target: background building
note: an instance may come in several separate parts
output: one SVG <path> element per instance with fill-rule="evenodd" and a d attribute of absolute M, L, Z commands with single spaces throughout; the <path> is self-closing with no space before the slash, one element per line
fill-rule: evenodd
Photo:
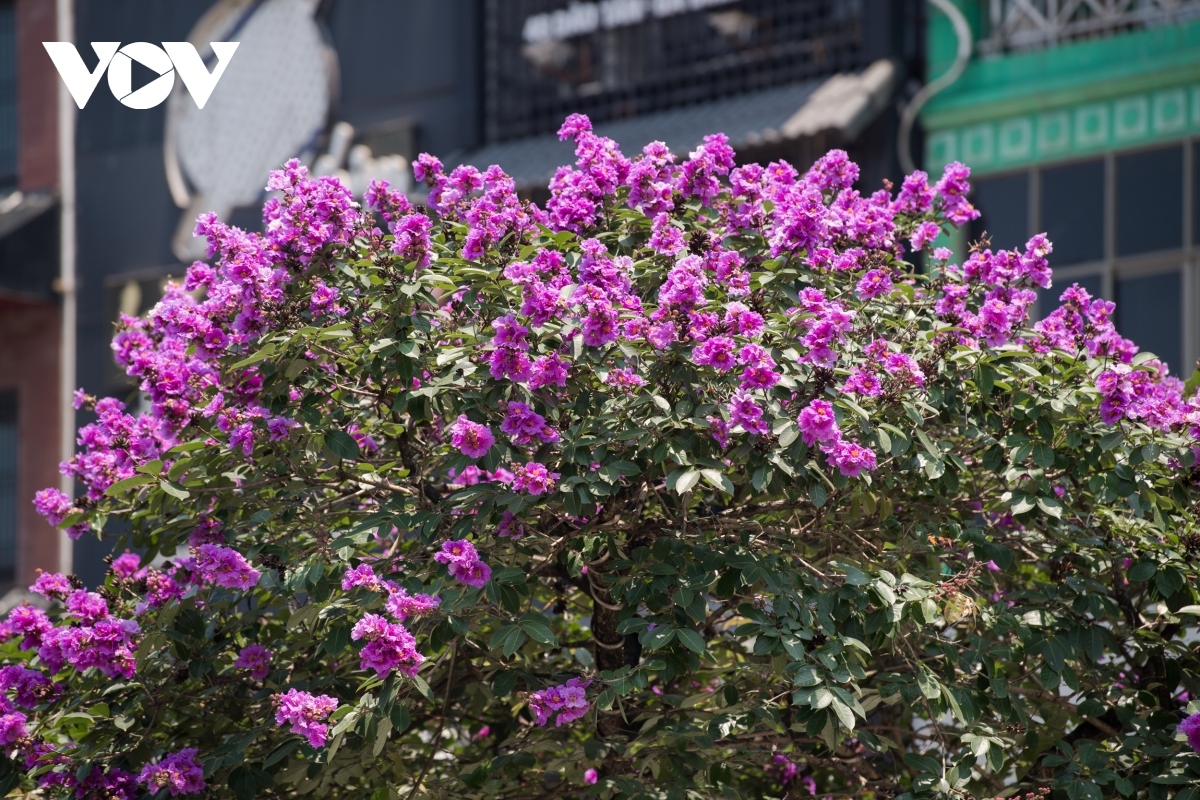
<path fill-rule="evenodd" d="M 976 239 L 986 230 L 994 247 L 1013 247 L 1043 229 L 1053 242 L 1054 288 L 1040 300 L 1043 311 L 1055 307 L 1061 290 L 1073 282 L 1117 303 L 1116 324 L 1122 334 L 1166 360 L 1174 373 L 1189 377 L 1200 354 L 1200 284 L 1197 280 L 1200 221 L 1197 136 L 1200 132 L 1200 3 L 1194 1 L 1102 0 L 1075 2 L 1044 0 L 954 0 L 969 27 L 973 56 L 962 77 L 928 103 L 920 117 L 926 131 L 925 159 L 931 171 L 956 158 L 972 166 L 975 203 L 983 213 L 970 234 Z M 951 66 L 959 43 L 950 17 L 931 9 L 929 21 L 928 74 L 933 79 Z"/>
<path fill-rule="evenodd" d="M 189 234 L 197 212 L 211 209 L 245 228 L 256 229 L 268 170 L 297 155 L 322 173 L 340 173 L 360 192 L 371 176 L 408 184 L 407 163 L 420 151 L 432 151 L 448 163 L 499 163 L 533 199 L 543 199 L 553 168 L 574 158 L 554 134 L 566 114 L 582 110 L 631 156 L 657 138 L 685 157 L 709 132 L 726 131 L 743 160 L 786 158 L 802 168 L 831 146 L 846 147 L 861 164 L 867 191 L 900 176 L 894 143 L 900 104 L 922 72 L 923 11 L 917 0 L 115 0 L 0 0 L 0 333 L 0 584 L 30 582 L 34 569 L 63 565 L 57 535 L 31 512 L 34 490 L 56 484 L 63 389 L 59 384 L 59 200 L 66 186 L 75 189 L 77 323 L 74 385 L 137 405 L 137 391 L 113 364 L 109 344 L 118 313 L 144 313 L 202 249 Z M 86 63 L 96 64 L 87 42 L 192 41 L 204 56 L 210 41 L 242 42 L 204 110 L 197 110 L 178 80 L 167 103 L 145 111 L 126 108 L 100 83 L 84 109 L 74 113 L 74 155 L 61 184 L 56 135 L 59 80 L 40 42 L 57 40 L 55 6 L 64 7 Z M 85 581 L 98 581 L 108 545 L 85 537 L 67 555 Z M 134 62 L 133 90 L 159 77 Z"/>

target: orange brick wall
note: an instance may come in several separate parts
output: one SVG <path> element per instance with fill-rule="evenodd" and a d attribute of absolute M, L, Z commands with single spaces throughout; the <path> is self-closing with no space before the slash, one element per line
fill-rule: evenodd
<path fill-rule="evenodd" d="M 17 0 L 16 7 L 18 79 L 18 162 L 19 188 L 24 191 L 55 188 L 58 182 L 57 151 L 57 105 L 58 75 L 41 42 L 56 40 L 55 3 L 51 0 Z"/>

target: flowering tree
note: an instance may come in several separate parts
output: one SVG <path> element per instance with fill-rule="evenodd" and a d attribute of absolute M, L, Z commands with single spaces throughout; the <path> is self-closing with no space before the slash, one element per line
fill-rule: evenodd
<path fill-rule="evenodd" d="M 933 186 L 922 172 L 867 196 L 853 189 L 858 168 L 835 150 L 802 175 L 785 163 L 740 166 L 719 134 L 680 162 L 659 142 L 631 160 L 576 115 L 560 131 L 576 143 L 578 163 L 557 172 L 545 211 L 521 200 L 500 168 L 452 170 L 423 155 L 415 171 L 430 187 L 426 208 L 375 184 L 363 210 L 336 179 L 312 179 L 294 162 L 272 177 L 262 236 L 200 218 L 212 264 L 197 263 L 145 319 L 123 319 L 113 352 L 149 400 L 135 416 L 114 399 L 78 398 L 96 414 L 67 469 L 86 491 L 74 499 L 46 489 L 36 504 L 73 536 L 122 534 L 104 586 L 89 590 L 73 577 L 44 573 L 32 588 L 50 603 L 17 607 L 3 623 L 3 784 L 83 797 L 657 798 L 856 796 L 1100 796 L 1191 797 L 1200 781 L 1200 720 L 1187 698 L 1200 687 L 1194 632 L 1199 400 L 1112 327 L 1112 305 L 1069 287 L 1058 309 L 1030 325 L 1036 289 L 1050 287 L 1049 242 L 1038 235 L 1019 253 L 976 248 L 960 266 L 933 239 L 973 217 L 964 167 L 953 163 Z"/>

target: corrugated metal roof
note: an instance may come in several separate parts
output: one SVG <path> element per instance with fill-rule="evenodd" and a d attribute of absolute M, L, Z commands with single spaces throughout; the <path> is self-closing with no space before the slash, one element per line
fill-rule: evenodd
<path fill-rule="evenodd" d="M 893 71 L 889 62 L 879 62 L 858 75 L 839 75 L 829 78 L 792 84 L 712 102 L 596 125 L 596 133 L 616 140 L 625 155 L 632 157 L 651 141 L 662 141 L 681 158 L 701 144 L 705 135 L 716 132 L 726 133 L 735 149 L 809 135 L 816 130 L 848 128 L 849 139 L 861 130 L 860 118 L 867 114 L 872 119 L 882 106 L 876 99 L 880 95 L 890 96 Z M 521 187 L 546 186 L 559 166 L 574 163 L 574 143 L 559 141 L 556 135 L 544 135 L 486 146 L 464 154 L 458 163 L 469 163 L 481 168 L 498 163 Z M 833 89 L 853 108 L 848 116 L 845 109 L 831 115 Z M 886 86 L 879 84 L 884 72 Z M 810 104 L 810 99 L 821 99 L 820 103 Z M 847 127 L 847 120 L 852 118 L 855 123 Z"/>

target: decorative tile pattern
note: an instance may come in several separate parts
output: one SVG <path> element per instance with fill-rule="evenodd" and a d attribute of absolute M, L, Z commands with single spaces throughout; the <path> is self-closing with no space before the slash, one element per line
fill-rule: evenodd
<path fill-rule="evenodd" d="M 1200 88 L 1198 84 L 1121 97 L 1108 101 L 1087 103 L 964 126 L 928 131 L 926 138 L 926 164 L 931 172 L 939 171 L 948 161 L 959 160 L 967 163 L 975 173 L 982 174 L 1111 150 L 1174 140 L 1200 132 Z"/>

